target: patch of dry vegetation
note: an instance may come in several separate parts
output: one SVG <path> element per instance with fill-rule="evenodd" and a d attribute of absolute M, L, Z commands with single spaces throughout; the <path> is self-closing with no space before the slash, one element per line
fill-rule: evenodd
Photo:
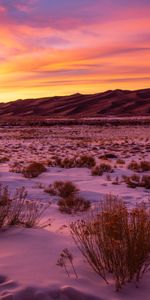
<path fill-rule="evenodd" d="M 110 164 L 102 163 L 101 164 L 94 167 L 91 172 L 92 176 L 102 176 L 105 172 L 109 173 L 114 171 L 113 170 Z"/>
<path fill-rule="evenodd" d="M 150 176 L 148 175 L 139 176 L 136 174 L 131 175 L 133 176 L 123 176 L 123 178 L 128 187 L 132 188 L 141 187 L 148 189 L 150 189 Z"/>
<path fill-rule="evenodd" d="M 145 172 L 150 171 L 150 162 L 148 161 L 142 161 L 138 163 L 139 162 L 133 161 L 128 165 L 128 169 L 132 170 L 136 172 Z"/>
<path fill-rule="evenodd" d="M 50 160 L 48 163 L 49 166 L 55 166 L 63 168 L 76 168 L 74 167 L 80 168 L 84 167 L 91 168 L 94 166 L 95 166 L 96 162 L 94 157 L 89 155 L 82 155 L 78 157 L 75 156 L 70 158 L 69 157 L 61 158 L 57 156 Z"/>
<path fill-rule="evenodd" d="M 32 163 L 25 167 L 24 167 L 22 172 L 25 178 L 33 178 L 37 177 L 42 173 L 46 171 L 46 170 L 45 166 L 41 163 L 36 162 L 32 162 Z"/>
<path fill-rule="evenodd" d="M 49 185 L 49 187 L 45 189 L 45 192 L 49 193 L 49 194 L 58 196 L 64 198 L 69 197 L 75 194 L 79 191 L 75 184 L 74 184 L 70 181 L 55 181 L 54 183 Z"/>
<path fill-rule="evenodd" d="M 38 225 L 44 212 L 47 208 L 48 207 L 41 203 L 36 201 L 31 201 L 27 200 L 27 193 L 24 187 L 17 189 L 13 196 L 11 195 L 9 191 L 7 186 L 4 187 L 0 185 L 0 228 L 4 228 L 4 227 L 20 225 L 23 226 L 30 228 L 30 227 L 34 227 Z"/>
<path fill-rule="evenodd" d="M 108 283 L 108 274 L 111 273 L 115 280 L 116 290 L 120 290 L 123 285 L 128 282 L 134 281 L 138 282 L 149 268 L 150 266 L 150 212 L 143 203 L 130 211 L 128 211 L 123 201 L 114 196 L 108 195 L 102 203 L 98 211 L 87 217 L 86 219 L 73 222 L 70 227 L 73 238 L 79 249 L 90 265 L 95 272 Z"/>
<path fill-rule="evenodd" d="M 75 184 L 74 184 L 70 181 L 55 181 L 53 184 L 49 185 L 49 187 L 45 189 L 45 192 L 47 192 L 51 194 L 51 195 L 55 195 L 61 198 L 59 200 L 58 202 L 59 210 L 66 213 L 71 214 L 78 212 L 82 212 L 88 210 L 90 207 L 90 201 L 87 200 L 79 195 L 79 190 L 76 186 Z"/>

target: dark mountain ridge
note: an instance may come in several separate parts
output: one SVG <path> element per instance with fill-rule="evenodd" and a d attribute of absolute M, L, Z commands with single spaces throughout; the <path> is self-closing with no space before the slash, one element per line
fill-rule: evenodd
<path fill-rule="evenodd" d="M 110 116 L 124 117 L 131 116 L 129 117 L 142 116 L 150 116 L 150 88 L 139 90 L 134 91 L 124 90 L 110 90 L 105 92 L 94 94 L 89 94 L 85 95 L 79 93 L 68 96 L 59 96 L 42 98 L 34 99 L 18 100 L 10 102 L 4 103 L 0 103 L 0 117 L 3 118 L 7 117 L 16 118 L 38 117 L 61 118 L 88 118 Z"/>

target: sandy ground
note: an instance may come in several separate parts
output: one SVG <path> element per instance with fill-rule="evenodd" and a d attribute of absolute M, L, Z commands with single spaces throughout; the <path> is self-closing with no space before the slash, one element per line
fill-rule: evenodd
<path fill-rule="evenodd" d="M 57 180 L 69 180 L 76 184 L 80 191 L 80 194 L 92 202 L 92 207 L 101 201 L 105 195 L 110 193 L 121 197 L 129 208 L 133 207 L 142 201 L 147 202 L 150 197 L 150 190 L 142 188 L 131 189 L 127 187 L 126 183 L 122 179 L 122 175 L 130 176 L 134 172 L 127 168 L 128 164 L 133 160 L 150 160 L 150 131 L 148 127 L 137 127 L 103 128 L 83 126 L 76 127 L 28 128 L 0 128 L 0 147 L 1 151 L 0 156 L 1 161 L 0 166 L 0 182 L 3 186 L 7 185 L 11 193 L 14 193 L 16 189 L 24 186 L 28 193 L 28 199 L 50 204 L 42 220 L 44 222 L 49 219 L 51 224 L 44 229 L 11 228 L 0 233 L 0 299 L 11 300 L 50 300 L 54 299 L 65 300 L 82 300 L 107 299 L 116 300 L 143 299 L 148 300 L 150 292 L 149 281 L 149 274 L 145 275 L 138 289 L 134 284 L 129 284 L 124 287 L 121 292 L 116 294 L 112 278 L 108 287 L 93 271 L 85 261 L 73 241 L 68 228 L 70 222 L 81 216 L 69 215 L 60 212 L 58 208 L 56 197 L 51 196 L 44 191 L 44 188 Z M 117 158 L 106 160 L 113 168 L 114 172 L 110 174 L 110 181 L 105 173 L 101 176 L 92 176 L 89 168 L 77 168 L 63 169 L 59 167 L 49 167 L 48 162 L 54 155 L 65 157 L 73 157 L 74 155 L 89 154 L 96 158 L 97 163 L 101 161 L 100 156 L 108 153 L 113 153 Z M 36 178 L 32 179 L 25 178 L 21 173 L 11 172 L 12 165 L 17 162 L 24 166 L 33 161 L 38 161 L 42 162 L 46 165 L 47 171 Z M 64 270 L 56 265 L 58 257 L 64 248 L 68 248 L 74 256 L 74 264 L 79 277 L 77 280 L 70 268 L 70 278 L 68 278 Z M 116 159 L 123 159 L 125 164 L 118 164 Z M 113 184 L 117 176 L 119 179 L 119 184 Z M 142 174 L 150 175 L 150 171 Z"/>

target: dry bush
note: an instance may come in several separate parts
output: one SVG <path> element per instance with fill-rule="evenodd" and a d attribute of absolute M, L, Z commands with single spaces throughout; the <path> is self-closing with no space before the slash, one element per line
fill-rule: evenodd
<path fill-rule="evenodd" d="M 103 163 L 99 165 L 94 167 L 93 169 L 92 167 L 92 173 L 91 171 L 92 176 L 99 176 L 103 175 L 104 172 L 112 172 L 113 171 L 111 165 Z"/>
<path fill-rule="evenodd" d="M 22 163 L 18 162 L 12 162 L 14 163 L 10 164 L 9 171 L 11 172 L 18 173 L 22 173 L 23 169 L 23 167 Z"/>
<path fill-rule="evenodd" d="M 141 178 L 140 186 L 143 187 L 147 188 L 145 189 L 150 189 L 150 176 L 146 175 L 143 175 Z"/>
<path fill-rule="evenodd" d="M 69 213 L 67 214 L 72 214 L 74 213 L 87 211 L 90 207 L 91 206 L 90 201 L 86 200 L 86 199 L 78 195 L 74 194 L 75 195 L 70 195 L 69 197 L 60 199 L 58 202 L 59 210 L 62 212 Z"/>
<path fill-rule="evenodd" d="M 141 176 L 141 177 L 135 174 L 131 175 L 133 176 L 123 176 L 124 181 L 126 182 L 127 186 L 131 188 L 142 187 L 148 189 L 150 189 L 150 177 L 149 175 L 145 175 Z"/>
<path fill-rule="evenodd" d="M 48 162 L 48 165 L 51 166 L 58 166 L 62 168 L 72 168 L 76 167 L 80 168 L 83 167 L 92 168 L 96 164 L 95 160 L 92 156 L 88 155 L 83 155 L 79 157 L 73 157 L 69 158 L 67 157 L 63 159 L 59 157 L 55 157 Z"/>
<path fill-rule="evenodd" d="M 87 261 L 95 272 L 108 283 L 107 278 L 108 274 L 111 273 L 115 280 L 116 290 L 118 290 L 126 283 L 130 281 L 134 281 L 138 282 L 150 266 L 150 212 L 143 203 L 130 211 L 129 212 L 123 202 L 116 197 L 109 195 L 102 203 L 97 212 L 87 216 L 86 220 L 81 220 L 73 222 L 70 227 L 71 229 L 71 233 L 75 242 Z"/>
<path fill-rule="evenodd" d="M 6 227 L 9 226 L 21 225 L 27 227 L 33 227 L 39 224 L 41 217 L 46 209 L 48 208 L 48 206 L 43 204 L 36 201 L 30 201 L 26 199 L 27 197 L 27 193 L 24 187 L 17 189 L 13 196 L 11 195 L 8 189 L 8 187 L 4 187 L 0 186 L 0 228 Z"/>
<path fill-rule="evenodd" d="M 79 167 L 84 167 L 91 168 L 95 166 L 96 162 L 93 156 L 87 155 L 83 155 L 79 157 L 76 161 L 76 166 Z"/>
<path fill-rule="evenodd" d="M 7 223 L 7 217 L 9 213 L 10 209 L 11 202 L 10 199 L 10 195 L 7 187 L 2 187 L 2 185 L 0 185 L 0 228 L 4 227 Z"/>
<path fill-rule="evenodd" d="M 116 162 L 117 164 L 124 165 L 125 163 L 126 162 L 122 159 L 117 159 Z"/>
<path fill-rule="evenodd" d="M 150 171 L 150 162 L 148 161 L 142 161 L 139 163 L 135 162 L 137 161 L 133 161 L 128 165 L 128 169 L 130 169 L 134 171 L 141 172 L 145 172 Z"/>
<path fill-rule="evenodd" d="M 136 161 L 132 161 L 128 166 L 128 170 L 129 169 L 136 172 L 137 171 L 139 171 L 139 165 Z"/>
<path fill-rule="evenodd" d="M 46 171 L 46 170 L 45 166 L 42 163 L 34 162 L 30 164 L 26 167 L 25 166 L 22 172 L 24 176 L 24 177 L 28 178 L 32 178 L 37 177 L 42 173 Z"/>
<path fill-rule="evenodd" d="M 46 192 L 50 193 L 51 195 L 55 195 L 60 197 L 59 201 L 58 202 L 59 210 L 62 212 L 68 213 L 69 214 L 78 212 L 82 212 L 88 210 L 90 207 L 90 201 L 87 200 L 82 197 L 78 194 L 79 190 L 71 181 L 56 181 L 48 187 L 45 191 Z"/>
<path fill-rule="evenodd" d="M 30 228 L 38 226 L 40 226 L 40 222 L 42 218 L 43 215 L 49 206 L 49 204 L 45 204 L 41 202 L 37 201 L 28 201 L 27 199 L 25 207 L 25 213 L 23 215 L 23 220 L 22 224 L 26 227 Z M 45 224 L 47 225 L 46 222 Z"/>
<path fill-rule="evenodd" d="M 49 193 L 53 195 L 56 195 L 63 198 L 67 198 L 77 193 L 78 192 L 78 188 L 70 181 L 55 181 L 54 183 L 49 185 L 49 187 L 45 189 L 45 192 Z"/>
<path fill-rule="evenodd" d="M 105 160 L 112 159 L 116 159 L 117 157 L 118 156 L 113 153 L 107 153 L 105 154 L 100 156 L 99 158 Z"/>
<path fill-rule="evenodd" d="M 150 162 L 148 161 L 141 161 L 140 164 L 141 171 L 146 172 L 146 171 L 150 171 Z"/>
<path fill-rule="evenodd" d="M 1 157 L 0 158 L 0 163 L 4 163 L 9 161 L 9 158 L 5 156 Z"/>
<path fill-rule="evenodd" d="M 65 168 L 71 168 L 75 167 L 75 159 L 73 158 L 65 158 L 63 159 L 59 157 L 55 157 L 53 158 L 48 162 L 48 166 L 54 167 L 58 166 L 56 167 Z"/>
<path fill-rule="evenodd" d="M 75 160 L 72 158 L 64 158 L 64 159 L 60 161 L 62 162 L 58 165 L 61 167 L 64 168 L 71 168 L 75 167 Z"/>
<path fill-rule="evenodd" d="M 137 188 L 135 187 L 139 186 L 140 181 L 140 177 L 138 175 L 134 174 L 131 176 L 123 176 L 123 180 L 124 180 L 128 187 L 133 188 Z"/>

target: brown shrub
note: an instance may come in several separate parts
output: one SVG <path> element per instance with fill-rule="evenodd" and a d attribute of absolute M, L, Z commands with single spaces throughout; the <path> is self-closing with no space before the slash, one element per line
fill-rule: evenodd
<path fill-rule="evenodd" d="M 137 171 L 139 171 L 139 165 L 136 161 L 132 161 L 128 166 L 128 170 L 129 169 L 136 172 Z"/>
<path fill-rule="evenodd" d="M 10 165 L 9 171 L 11 172 L 18 173 L 22 173 L 23 169 L 23 165 L 19 162 L 14 162 L 11 164 Z"/>
<path fill-rule="evenodd" d="M 140 164 L 140 168 L 143 172 L 150 171 L 150 162 L 148 161 L 141 161 Z"/>
<path fill-rule="evenodd" d="M 87 200 L 80 196 L 75 194 L 75 195 L 70 196 L 66 198 L 63 198 L 58 201 L 59 210 L 62 212 L 64 212 L 70 214 L 74 213 L 79 212 L 87 211 L 90 207 L 90 201 Z"/>
<path fill-rule="evenodd" d="M 140 181 L 140 177 L 138 175 L 134 174 L 131 176 L 123 176 L 123 178 L 128 187 L 133 188 L 137 188 L 135 187 L 139 186 Z"/>
<path fill-rule="evenodd" d="M 45 192 L 49 193 L 53 195 L 56 195 L 63 198 L 67 198 L 77 193 L 78 192 L 78 188 L 70 181 L 55 181 L 53 184 L 49 185 L 49 186 L 46 190 L 45 188 Z"/>
<path fill-rule="evenodd" d="M 47 208 L 49 206 L 46 206 L 42 203 L 35 201 L 30 201 L 26 199 L 27 195 L 27 192 L 26 192 L 24 187 L 17 189 L 13 196 L 11 195 L 8 189 L 8 187 L 4 187 L 0 186 L 0 228 L 11 226 L 21 225 L 27 227 L 33 227 L 39 224 L 42 215 Z"/>
<path fill-rule="evenodd" d="M 0 163 L 4 163 L 9 161 L 9 158 L 5 156 L 1 157 L 0 158 Z"/>
<path fill-rule="evenodd" d="M 141 177 L 135 174 L 129 177 L 130 176 L 123 176 L 124 181 L 126 182 L 127 186 L 131 188 L 142 187 L 148 189 L 150 189 L 150 177 L 149 175 L 145 175 L 141 176 Z"/>
<path fill-rule="evenodd" d="M 104 172 L 112 172 L 112 167 L 108 164 L 103 163 L 98 166 L 95 166 L 92 170 L 91 174 L 93 175 L 91 176 L 99 176 L 103 175 Z"/>
<path fill-rule="evenodd" d="M 118 158 L 116 157 L 118 156 L 113 153 L 107 153 L 105 154 L 100 156 L 99 158 L 104 160 L 113 159 Z"/>
<path fill-rule="evenodd" d="M 11 203 L 10 198 L 10 194 L 7 187 L 2 187 L 2 185 L 0 185 L 0 228 L 4 227 L 7 223 L 7 217 L 9 213 Z"/>
<path fill-rule="evenodd" d="M 83 220 L 73 222 L 70 227 L 73 238 L 79 249 L 95 272 L 107 282 L 107 274 L 111 273 L 115 280 L 116 290 L 118 290 L 126 283 L 134 280 L 139 281 L 145 272 L 149 269 L 150 263 L 150 211 L 142 204 L 129 212 L 123 202 L 116 197 L 109 195 L 102 203 L 100 209 L 95 213 Z"/>
<path fill-rule="evenodd" d="M 65 168 L 71 168 L 75 167 L 75 160 L 72 158 L 65 158 L 62 160 L 61 161 L 59 165 L 60 167 Z"/>
<path fill-rule="evenodd" d="M 42 163 L 34 162 L 30 164 L 26 167 L 25 166 L 22 172 L 24 176 L 24 177 L 28 178 L 32 178 L 37 177 L 42 173 L 46 171 L 46 170 L 45 166 Z"/>
<path fill-rule="evenodd" d="M 145 172 L 150 171 L 150 162 L 148 161 L 142 161 L 139 163 L 135 162 L 137 161 L 133 161 L 128 165 L 128 169 L 130 169 L 134 171 L 141 172 Z"/>
<path fill-rule="evenodd" d="M 122 159 L 117 159 L 116 162 L 117 164 L 124 165 L 125 163 L 126 162 Z"/>
<path fill-rule="evenodd" d="M 58 166 L 62 168 L 70 168 L 79 167 L 77 168 L 86 167 L 90 168 L 92 167 L 96 164 L 95 160 L 92 156 L 88 155 L 83 155 L 79 157 L 74 156 L 76 157 L 69 158 L 67 157 L 63 159 L 59 157 L 55 157 L 48 162 L 49 167 L 50 166 Z"/>
<path fill-rule="evenodd" d="M 91 168 L 95 166 L 96 162 L 93 156 L 87 155 L 83 155 L 79 157 L 76 161 L 76 166 L 79 167 L 84 167 Z"/>

